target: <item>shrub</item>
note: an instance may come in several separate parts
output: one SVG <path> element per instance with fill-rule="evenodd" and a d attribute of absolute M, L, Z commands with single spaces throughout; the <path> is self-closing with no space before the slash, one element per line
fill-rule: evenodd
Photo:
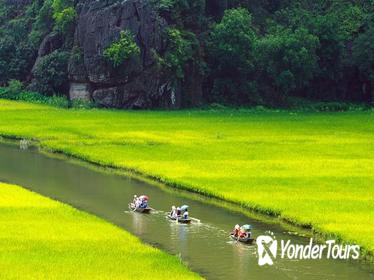
<path fill-rule="evenodd" d="M 77 17 L 77 13 L 74 7 L 74 1 L 68 0 L 53 0 L 52 6 L 53 12 L 53 18 L 55 22 L 54 29 L 62 33 L 67 33 L 73 28 L 75 21 Z"/>
<path fill-rule="evenodd" d="M 131 57 L 140 55 L 140 49 L 136 43 L 132 34 L 129 30 L 121 31 L 119 40 L 112 43 L 109 47 L 104 50 L 104 56 L 107 60 L 111 62 L 114 67 L 118 67 L 119 66 Z"/>
<path fill-rule="evenodd" d="M 36 92 L 24 91 L 18 95 L 17 100 L 33 103 L 46 103 L 48 98 L 48 97 L 45 96 Z"/>
<path fill-rule="evenodd" d="M 72 108 L 83 109 L 91 109 L 97 106 L 96 105 L 94 102 L 80 99 L 75 99 L 71 101 L 70 105 Z"/>
<path fill-rule="evenodd" d="M 76 11 L 73 7 L 69 7 L 65 9 L 58 13 L 54 14 L 55 26 L 55 30 L 62 32 L 60 33 L 65 33 L 69 31 L 74 25 L 77 15 Z"/>
<path fill-rule="evenodd" d="M 54 95 L 58 93 L 66 91 L 66 86 L 68 83 L 68 75 L 67 71 L 68 61 L 70 55 L 68 52 L 56 50 L 50 54 L 42 57 L 40 61 L 34 69 L 33 74 L 35 79 L 36 85 L 33 89 L 40 92 L 50 95 Z"/>
<path fill-rule="evenodd" d="M 0 97 L 3 98 L 14 100 L 18 99 L 19 94 L 20 94 L 23 89 L 23 83 L 17 80 L 10 80 L 8 83 L 8 87 L 4 88 L 0 91 Z"/>
<path fill-rule="evenodd" d="M 65 96 L 57 96 L 55 95 L 51 97 L 48 97 L 46 103 L 44 104 L 47 104 L 51 106 L 63 108 L 68 108 L 69 106 L 69 101 L 67 97 Z"/>

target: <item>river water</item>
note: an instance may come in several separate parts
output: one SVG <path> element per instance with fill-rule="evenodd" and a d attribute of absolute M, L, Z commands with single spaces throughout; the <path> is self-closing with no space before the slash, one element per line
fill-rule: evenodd
<path fill-rule="evenodd" d="M 276 258 L 273 266 L 266 266 L 260 267 L 257 262 L 256 246 L 250 246 L 232 241 L 228 238 L 228 233 L 235 224 L 251 224 L 254 228 L 253 232 L 256 237 L 268 231 L 273 232 L 277 239 L 290 240 L 294 243 L 301 244 L 309 244 L 309 239 L 293 235 L 288 230 L 277 224 L 262 222 L 233 211 L 206 203 L 201 200 L 186 198 L 186 194 L 163 189 L 129 177 L 115 175 L 108 172 L 100 171 L 72 161 L 54 158 L 39 153 L 36 149 L 26 150 L 21 150 L 14 146 L 0 144 L 0 181 L 17 184 L 41 194 L 66 203 L 102 218 L 132 233 L 148 243 L 180 257 L 191 269 L 210 279 L 355 279 L 374 279 L 373 267 L 364 264 L 358 261 L 314 260 L 292 260 Z M 173 205 L 181 205 L 189 204 L 191 216 L 201 219 L 201 223 L 196 223 L 189 225 L 177 224 L 165 218 L 165 213 Z M 157 210 L 149 215 L 134 213 L 127 209 L 127 204 L 135 194 L 147 194 L 150 198 L 150 205 Z"/>

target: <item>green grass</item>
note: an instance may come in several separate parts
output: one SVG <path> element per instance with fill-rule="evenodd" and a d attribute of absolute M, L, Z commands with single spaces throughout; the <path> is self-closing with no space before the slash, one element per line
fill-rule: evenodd
<path fill-rule="evenodd" d="M 374 252 L 374 120 L 372 112 L 318 113 L 261 112 L 225 110 L 220 111 L 128 112 L 101 110 L 65 110 L 29 104 L 0 101 L 0 134 L 38 139 L 42 146 L 77 156 L 84 159 L 102 164 L 135 169 L 140 172 L 157 177 L 165 181 L 264 211 L 275 214 L 299 224 L 312 225 L 316 231 L 334 235 L 347 241 L 357 242 L 369 251 Z"/>
<path fill-rule="evenodd" d="M 0 279 L 7 279 L 199 279 L 197 275 L 189 271 L 176 258 L 151 247 L 143 244 L 137 239 L 119 228 L 91 215 L 79 211 L 71 207 L 36 194 L 16 186 L 0 183 Z"/>

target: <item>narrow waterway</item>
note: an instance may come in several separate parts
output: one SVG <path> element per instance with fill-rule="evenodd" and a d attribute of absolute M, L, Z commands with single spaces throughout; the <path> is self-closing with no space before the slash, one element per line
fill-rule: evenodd
<path fill-rule="evenodd" d="M 175 255 L 179 255 L 190 268 L 209 279 L 353 279 L 374 279 L 372 266 L 368 266 L 356 261 L 312 260 L 291 260 L 276 258 L 273 266 L 260 267 L 257 263 L 256 246 L 249 246 L 231 241 L 228 237 L 228 233 L 235 223 L 243 224 L 250 223 L 254 228 L 254 235 L 264 234 L 267 230 L 273 232 L 278 240 L 282 239 L 301 244 L 307 244 L 309 240 L 301 237 L 295 236 L 279 225 L 269 224 L 249 218 L 241 214 L 195 200 L 189 199 L 175 191 L 167 191 L 135 179 L 124 177 L 93 169 L 70 161 L 48 157 L 35 150 L 21 150 L 14 146 L 0 144 L 0 181 L 18 184 L 43 195 L 56 199 L 93 214 L 121 227 L 137 236 L 146 242 Z M 189 204 L 191 216 L 201 219 L 201 223 L 186 225 L 177 224 L 165 218 L 165 212 L 173 205 L 181 205 Z M 128 211 L 127 204 L 134 194 L 147 194 L 150 198 L 151 206 L 159 210 L 149 215 L 140 214 Z"/>

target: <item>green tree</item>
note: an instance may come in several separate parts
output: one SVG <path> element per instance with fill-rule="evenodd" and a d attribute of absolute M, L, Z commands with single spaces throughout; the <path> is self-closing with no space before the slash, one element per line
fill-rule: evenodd
<path fill-rule="evenodd" d="M 360 73 L 360 77 L 363 84 L 362 90 L 365 98 L 367 102 L 373 102 L 374 98 L 373 94 L 374 86 L 374 26 L 370 26 L 364 33 L 360 34 L 354 42 L 353 47 L 352 53 L 353 59 L 353 64 L 359 69 Z"/>
<path fill-rule="evenodd" d="M 74 1 L 72 0 L 53 0 L 52 4 L 53 14 L 53 18 L 55 21 L 55 27 L 54 25 L 55 30 L 65 34 L 70 32 L 74 26 L 75 21 L 77 17 L 77 15 L 76 11 L 74 7 Z"/>
<path fill-rule="evenodd" d="M 162 64 L 168 73 L 168 75 L 172 75 L 178 80 L 183 80 L 185 73 L 185 68 L 186 64 L 192 61 L 197 50 L 198 46 L 198 42 L 194 34 L 190 32 L 185 31 L 181 31 L 176 28 L 169 28 L 167 32 L 168 32 L 168 41 L 169 43 L 168 48 L 164 56 L 161 61 Z"/>
<path fill-rule="evenodd" d="M 45 56 L 41 58 L 41 60 L 34 69 L 33 74 L 36 84 L 32 89 L 48 95 L 60 94 L 66 92 L 66 88 L 68 84 L 68 73 L 67 69 L 68 65 L 68 60 L 70 55 L 69 52 L 56 50 L 50 54 Z"/>
<path fill-rule="evenodd" d="M 157 3 L 158 9 L 161 15 L 166 18 L 168 22 L 177 27 L 185 29 L 191 31 L 201 31 L 203 27 L 206 23 L 207 19 L 205 15 L 205 10 L 206 0 L 196 0 L 192 1 L 186 0 L 158 0 Z"/>
<path fill-rule="evenodd" d="M 301 90 L 308 86 L 310 81 L 314 78 L 318 70 L 318 58 L 316 52 L 319 45 L 318 37 L 311 34 L 304 28 L 300 28 L 294 31 L 287 29 L 279 29 L 276 33 L 268 35 L 256 41 L 254 52 L 256 59 L 256 80 L 258 84 L 258 88 L 263 96 L 267 96 L 268 100 L 272 99 L 276 102 L 284 102 L 285 98 L 290 94 Z"/>
<path fill-rule="evenodd" d="M 232 103 L 241 103 L 244 101 L 255 101 L 256 97 L 254 95 L 253 84 L 251 81 L 253 77 L 254 67 L 253 49 L 256 35 L 252 22 L 252 17 L 246 9 L 240 8 L 236 9 L 226 10 L 225 14 L 220 23 L 216 24 L 212 29 L 207 49 L 211 71 L 210 79 L 212 84 L 213 101 L 220 101 Z"/>
<path fill-rule="evenodd" d="M 140 49 L 136 43 L 133 35 L 129 30 L 125 30 L 120 32 L 120 36 L 119 40 L 114 42 L 108 47 L 104 51 L 104 56 L 107 60 L 111 62 L 114 67 L 118 67 L 131 57 L 140 55 Z"/>

